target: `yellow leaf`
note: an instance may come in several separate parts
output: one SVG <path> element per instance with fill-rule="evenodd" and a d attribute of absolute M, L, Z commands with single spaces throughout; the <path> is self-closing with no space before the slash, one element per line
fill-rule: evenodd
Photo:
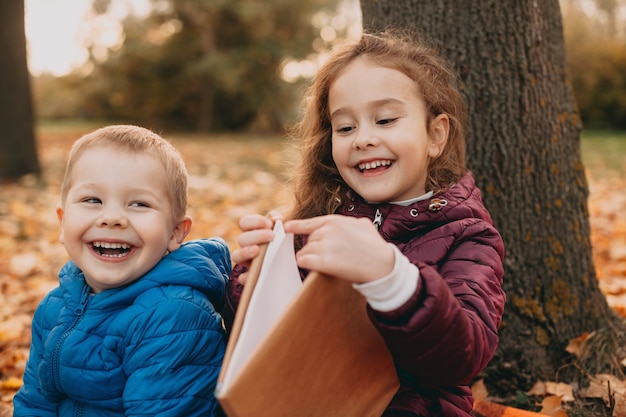
<path fill-rule="evenodd" d="M 539 396 L 545 396 L 546 394 L 546 383 L 540 380 L 535 383 L 535 384 L 527 393 L 528 395 Z"/>
<path fill-rule="evenodd" d="M 570 339 L 569 343 L 565 350 L 569 353 L 574 355 L 580 357 L 581 352 L 585 342 L 590 336 L 590 334 L 586 332 L 576 338 Z"/>
<path fill-rule="evenodd" d="M 36 269 L 40 263 L 40 261 L 37 255 L 32 253 L 25 253 L 21 254 L 17 254 L 11 257 L 9 268 L 11 274 L 15 275 L 22 278 L 26 277 L 32 274 Z"/>
<path fill-rule="evenodd" d="M 475 401 L 481 400 L 485 400 L 488 396 L 488 392 L 483 379 L 481 379 L 474 383 L 471 388 L 472 392 L 472 396 L 473 396 Z"/>
<path fill-rule="evenodd" d="M 561 406 L 561 396 L 553 395 L 555 396 L 549 396 L 543 399 L 542 403 L 542 409 L 540 410 L 540 414 L 546 415 L 554 417 L 568 417 L 566 412 Z"/>
<path fill-rule="evenodd" d="M 547 393 L 555 396 L 559 396 L 562 401 L 569 402 L 574 401 L 573 388 L 570 384 L 564 383 L 546 382 L 546 389 Z"/>
<path fill-rule="evenodd" d="M 609 406 L 613 403 L 617 404 L 626 402 L 625 396 L 626 392 L 625 382 L 610 374 L 599 374 L 590 379 L 590 385 L 586 388 L 580 390 L 579 395 L 584 398 L 600 398 Z M 626 403 L 624 408 L 626 409 Z"/>
<path fill-rule="evenodd" d="M 7 379 L 0 381 L 0 388 L 4 389 L 15 390 L 19 389 L 22 385 L 22 378 L 12 377 L 7 378 Z"/>

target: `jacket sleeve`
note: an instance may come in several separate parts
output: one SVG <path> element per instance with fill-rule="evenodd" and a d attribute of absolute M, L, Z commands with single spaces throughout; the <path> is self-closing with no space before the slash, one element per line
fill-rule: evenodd
<path fill-rule="evenodd" d="M 172 416 L 205 416 L 212 415 L 218 405 L 214 393 L 225 348 L 225 336 L 221 324 L 221 318 L 210 303 L 202 300 L 202 296 L 195 292 L 189 297 L 165 297 L 160 301 L 147 306 L 131 323 L 128 329 L 124 349 L 126 349 L 124 368 L 127 380 L 123 395 L 123 401 L 127 416 L 167 415 Z M 176 291 L 170 287 L 167 291 Z"/>
<path fill-rule="evenodd" d="M 23 378 L 23 384 L 13 399 L 14 412 L 13 417 L 43 417 L 52 416 L 56 417 L 56 404 L 45 399 L 41 392 L 38 374 L 38 368 L 41 361 L 41 357 L 43 350 L 43 328 L 41 323 L 45 300 L 37 309 L 32 324 L 32 337 L 30 347 L 30 351 Z"/>
<path fill-rule="evenodd" d="M 505 295 L 501 287 L 503 275 L 503 244 L 500 235 L 491 225 L 476 219 L 458 234 L 442 237 L 442 241 L 428 242 L 431 248 L 436 245 L 447 252 L 439 264 L 430 265 L 418 259 L 410 260 L 419 267 L 420 273 L 417 289 L 411 298 L 397 310 L 389 312 L 378 312 L 369 308 L 369 314 L 383 336 L 392 354 L 401 377 L 405 377 L 422 386 L 453 386 L 467 383 L 483 369 L 494 354 L 498 341 L 498 329 L 504 309 Z"/>

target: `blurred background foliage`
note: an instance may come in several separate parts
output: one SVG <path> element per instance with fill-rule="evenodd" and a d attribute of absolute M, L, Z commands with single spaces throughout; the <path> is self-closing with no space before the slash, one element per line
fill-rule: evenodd
<path fill-rule="evenodd" d="M 626 129 L 626 0 L 561 0 L 565 40 L 573 88 L 583 123 L 585 128 L 602 129 Z"/>
<path fill-rule="evenodd" d="M 121 42 L 101 53 L 95 40 L 86 42 L 90 58 L 83 66 L 64 76 L 39 75 L 33 79 L 34 97 L 38 119 L 87 119 L 138 123 L 154 128 L 165 128 L 200 132 L 251 131 L 279 132 L 295 118 L 304 85 L 326 53 L 336 41 L 360 34 L 360 16 L 356 0 L 152 0 L 152 11 L 145 16 L 129 15 L 123 20 Z M 626 130 L 626 0 L 561 0 L 565 39 L 571 71 L 571 81 L 585 128 Z M 108 12 L 109 0 L 93 0 L 94 17 Z"/>

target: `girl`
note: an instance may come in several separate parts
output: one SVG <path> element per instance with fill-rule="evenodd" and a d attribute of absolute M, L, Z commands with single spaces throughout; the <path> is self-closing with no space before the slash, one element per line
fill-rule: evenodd
<path fill-rule="evenodd" d="M 295 204 L 284 225 L 286 231 L 300 236 L 296 259 L 299 267 L 347 280 L 368 299 L 368 315 L 383 337 L 395 362 L 401 385 L 383 416 L 470 416 L 473 403 L 469 383 L 487 364 L 495 351 L 505 299 L 501 286 L 503 273 L 503 242 L 481 200 L 481 194 L 464 162 L 466 105 L 449 67 L 428 48 L 389 34 L 364 36 L 356 43 L 335 52 L 319 72 L 310 89 L 303 117 L 295 132 L 302 142 L 302 161 L 295 179 Z M 230 327 L 251 259 L 258 255 L 259 245 L 272 240 L 272 221 L 258 214 L 242 217 L 238 249 L 231 256 L 237 264 L 230 278 L 226 322 Z"/>

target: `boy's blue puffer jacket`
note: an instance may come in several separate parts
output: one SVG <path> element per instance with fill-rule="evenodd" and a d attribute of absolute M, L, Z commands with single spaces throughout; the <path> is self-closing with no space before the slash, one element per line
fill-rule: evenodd
<path fill-rule="evenodd" d="M 33 322 L 31 350 L 24 376 L 24 384 L 14 399 L 14 416 L 211 416 L 217 405 L 213 395 L 226 344 L 219 311 L 224 302 L 226 282 L 231 269 L 230 254 L 224 241 L 218 238 L 189 241 L 167 256 L 147 274 L 131 284 L 91 295 L 81 272 L 73 262 L 68 262 L 60 272 L 60 285 L 44 298 L 36 310 Z"/>

